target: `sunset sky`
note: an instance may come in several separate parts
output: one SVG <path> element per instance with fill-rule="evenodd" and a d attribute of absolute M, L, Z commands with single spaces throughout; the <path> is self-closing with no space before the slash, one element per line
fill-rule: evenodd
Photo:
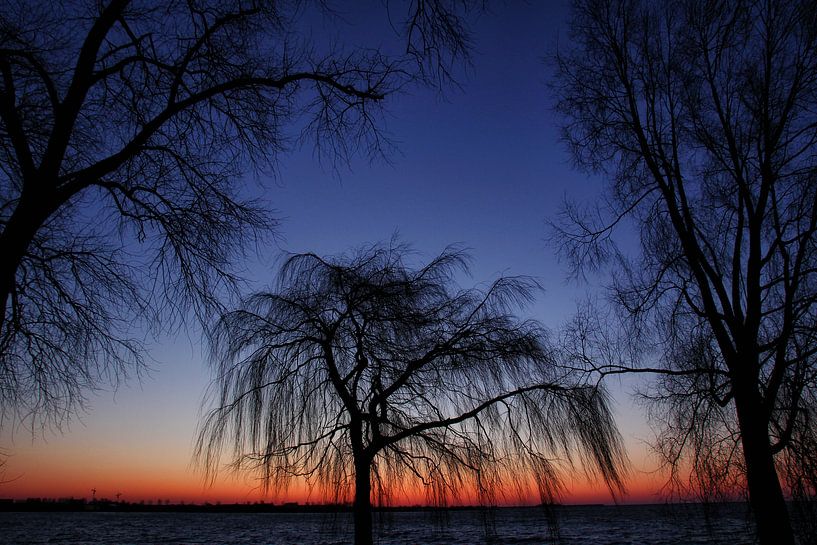
<path fill-rule="evenodd" d="M 474 283 L 491 281 L 501 274 L 529 275 L 538 279 L 546 290 L 526 312 L 554 329 L 570 317 L 578 300 L 600 292 L 604 279 L 591 279 L 589 284 L 572 283 L 547 240 L 546 219 L 554 217 L 564 197 L 585 201 L 597 197 L 602 184 L 573 169 L 558 130 L 547 88 L 549 73 L 544 58 L 566 34 L 567 2 L 498 3 L 475 21 L 472 65 L 458 72 L 459 89 L 451 85 L 443 92 L 413 87 L 385 103 L 387 131 L 397 146 L 386 162 L 358 158 L 337 173 L 315 162 L 310 146 L 281 155 L 277 177 L 261 181 L 267 190 L 264 196 L 280 220 L 276 239 L 244 267 L 254 290 L 272 282 L 271 272 L 285 252 L 339 253 L 364 243 L 388 240 L 395 232 L 426 258 L 438 253 L 448 244 L 460 243 L 471 249 Z M 212 487 L 207 487 L 192 461 L 192 446 L 210 376 L 198 331 L 191 328 L 150 343 L 151 372 L 113 389 L 89 395 L 88 409 L 62 430 L 33 430 L 24 426 L 3 426 L 0 447 L 9 453 L 0 498 L 57 497 L 91 497 L 91 488 L 97 488 L 97 497 L 113 498 L 118 492 L 127 501 L 149 500 L 242 502 L 263 499 L 251 478 L 222 475 Z M 651 433 L 631 395 L 635 382 L 609 382 L 615 401 L 615 410 L 632 464 L 627 502 L 655 501 L 662 481 L 653 471 L 658 466 L 645 445 Z M 612 502 L 604 486 L 568 478 L 566 502 Z M 285 496 L 266 496 L 267 501 L 319 501 L 296 487 Z M 348 17 L 349 31 L 368 36 L 366 17 Z"/>

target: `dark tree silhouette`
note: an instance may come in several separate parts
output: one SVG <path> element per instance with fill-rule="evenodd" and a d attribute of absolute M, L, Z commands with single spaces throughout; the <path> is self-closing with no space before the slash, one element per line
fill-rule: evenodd
<path fill-rule="evenodd" d="M 293 478 L 305 478 L 339 501 L 353 498 L 356 545 L 372 543 L 372 496 L 383 499 L 396 490 L 422 489 L 435 505 L 473 490 L 484 501 L 491 501 L 506 487 L 535 486 L 544 501 L 552 501 L 558 491 L 558 467 L 551 455 L 567 461 L 580 457 L 583 466 L 598 472 L 612 490 L 621 490 L 622 449 L 603 391 L 578 383 L 556 363 L 539 323 L 516 320 L 509 311 L 529 299 L 535 284 L 523 278 L 501 278 L 483 291 L 457 289 L 452 277 L 465 268 L 465 255 L 450 249 L 419 269 L 406 265 L 407 248 L 374 246 L 350 256 L 328 260 L 312 254 L 292 255 L 280 270 L 277 290 L 252 295 L 239 310 L 223 315 L 215 333 L 212 353 L 216 376 L 213 405 L 200 431 L 197 453 L 206 468 L 217 469 L 225 446 L 232 448 L 235 468 L 258 472 L 267 487 L 280 490 Z"/>
<path fill-rule="evenodd" d="M 58 423 L 82 403 L 84 391 L 140 368 L 142 327 L 192 316 L 209 316 L 236 279 L 231 264 L 247 244 L 274 223 L 243 187 L 245 170 L 269 168 L 295 135 L 312 139 L 323 156 L 343 161 L 350 153 L 379 153 L 384 142 L 377 127 L 378 102 L 412 79 L 443 78 L 455 59 L 464 55 L 468 39 L 461 18 L 472 2 L 397 2 L 404 14 L 405 47 L 398 57 L 359 47 L 329 49 L 311 41 L 309 9 L 331 15 L 328 5 L 260 0 L 122 0 L 65 2 L 4 0 L 0 9 L 0 387 L 1 413 L 46 414 Z"/>
<path fill-rule="evenodd" d="M 693 488 L 722 490 L 733 483 L 747 489 L 761 544 L 792 544 L 794 540 L 783 489 L 805 500 L 817 494 L 817 363 L 815 359 L 817 302 L 817 9 L 814 2 L 759 0 L 652 2 L 621 0 L 576 1 L 569 46 L 558 54 L 555 87 L 566 136 L 578 165 L 609 180 L 607 198 L 595 210 L 568 206 L 556 236 L 576 270 L 611 265 L 615 305 L 628 317 L 627 336 L 643 349 L 657 349 L 660 366 L 639 369 L 615 359 L 632 347 L 608 345 L 599 321 L 578 320 L 574 354 L 601 365 L 602 372 L 651 371 L 662 377 L 652 394 L 654 414 L 662 428 L 657 446 L 674 468 L 689 467 Z M 641 253 L 632 258 L 617 250 L 611 232 L 621 223 L 633 228 L 641 243 Z"/>

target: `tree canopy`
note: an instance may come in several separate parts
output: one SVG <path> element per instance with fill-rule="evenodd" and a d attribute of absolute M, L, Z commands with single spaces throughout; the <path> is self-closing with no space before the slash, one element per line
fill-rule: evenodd
<path fill-rule="evenodd" d="M 438 83 L 467 51 L 468 39 L 463 15 L 480 4 L 468 2 L 396 2 L 383 9 L 383 29 L 397 29 L 404 46 L 392 55 L 370 47 L 319 40 L 310 32 L 315 20 L 335 16 L 329 3 L 217 0 L 125 0 L 64 2 L 4 0 L 0 9 L 0 256 L 0 416 L 39 415 L 58 423 L 82 403 L 86 390 L 114 382 L 141 367 L 145 330 L 165 330 L 180 318 L 209 318 L 235 284 L 238 259 L 251 243 L 275 225 L 257 191 L 248 189 L 247 174 L 272 170 L 281 153 L 300 140 L 314 143 L 320 156 L 343 161 L 352 154 L 377 154 L 384 151 L 378 104 L 411 81 Z"/>

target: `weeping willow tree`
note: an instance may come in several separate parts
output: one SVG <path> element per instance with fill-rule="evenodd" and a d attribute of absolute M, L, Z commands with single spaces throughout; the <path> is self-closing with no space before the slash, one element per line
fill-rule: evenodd
<path fill-rule="evenodd" d="M 395 245 L 370 247 L 347 256 L 326 259 L 310 253 L 291 256 L 281 267 L 276 290 L 251 295 L 239 310 L 222 315 L 213 337 L 212 354 L 216 376 L 212 411 L 206 416 L 199 434 L 197 456 L 210 471 L 217 469 L 226 446 L 230 448 L 234 468 L 258 473 L 268 488 L 282 491 L 292 479 L 301 478 L 339 501 L 353 500 L 356 545 L 372 543 L 372 498 L 383 500 L 399 490 L 422 488 L 430 503 L 440 505 L 473 491 L 481 502 L 493 502 L 504 490 L 537 490 L 544 502 L 553 501 L 560 491 L 558 458 L 591 470 L 615 492 L 622 490 L 623 450 L 602 390 L 579 383 L 555 362 L 541 324 L 516 319 L 510 311 L 530 300 L 536 284 L 525 278 L 501 278 L 483 290 L 459 289 L 453 278 L 468 268 L 465 254 L 450 248 L 421 268 L 407 266 L 408 249 Z"/>

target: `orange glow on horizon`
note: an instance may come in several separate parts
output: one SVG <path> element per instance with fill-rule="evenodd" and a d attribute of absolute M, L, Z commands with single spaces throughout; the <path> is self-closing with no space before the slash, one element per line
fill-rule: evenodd
<path fill-rule="evenodd" d="M 135 502 L 169 501 L 173 503 L 246 503 L 263 502 L 280 504 L 285 502 L 312 503 L 331 503 L 336 499 L 330 494 L 322 494 L 319 487 L 310 487 L 302 482 L 295 482 L 285 491 L 276 494 L 272 492 L 265 494 L 258 483 L 248 478 L 222 476 L 211 486 L 206 486 L 201 474 L 190 469 L 182 473 L 155 468 L 151 471 L 116 472 L 106 471 L 82 472 L 62 472 L 48 467 L 35 472 L 29 471 L 21 475 L 7 474 L 9 481 L 0 485 L 0 498 L 24 499 L 31 498 L 92 498 L 91 488 L 96 488 L 96 498 L 114 500 L 119 493 L 122 501 Z M 654 475 L 643 475 L 638 478 L 631 477 L 626 483 L 627 493 L 624 497 L 613 498 L 604 484 L 579 477 L 564 482 L 564 491 L 560 499 L 561 503 L 572 504 L 650 503 L 662 500 L 658 492 L 663 482 Z M 390 496 L 385 503 L 396 506 L 433 504 L 427 491 L 416 485 L 414 489 L 402 490 Z M 498 505 L 531 505 L 540 503 L 539 495 L 532 491 L 523 494 L 507 491 L 494 496 Z M 474 505 L 481 502 L 473 491 L 458 494 L 448 505 Z"/>
<path fill-rule="evenodd" d="M 118 422 L 111 422 L 111 430 L 101 433 L 79 427 L 68 434 L 30 441 L 17 440 L 0 474 L 0 491 L 0 498 L 24 499 L 31 498 L 92 498 L 92 489 L 97 489 L 96 498 L 114 500 L 119 493 L 121 500 L 130 502 L 169 501 L 173 503 L 252 503 L 261 501 L 278 504 L 286 502 L 322 503 L 335 501 L 319 487 L 308 488 L 304 483 L 294 482 L 286 491 L 264 494 L 259 481 L 248 474 L 221 474 L 212 486 L 207 486 L 204 477 L 191 460 L 190 440 L 185 438 L 182 431 L 160 435 L 151 425 L 139 430 L 135 425 L 125 428 Z M 585 476 L 580 472 L 562 475 L 563 493 L 560 499 L 565 504 L 647 503 L 661 501 L 660 492 L 665 481 L 662 475 L 642 470 L 658 465 L 648 455 L 632 447 L 631 470 L 626 476 L 627 495 L 614 499 L 603 483 Z M 433 505 L 431 492 L 415 481 L 408 481 L 387 500 L 389 505 Z M 510 489 L 495 495 L 494 502 L 503 505 L 538 504 L 540 499 L 533 486 L 521 494 Z M 456 485 L 461 492 L 449 505 L 472 505 L 480 503 L 472 484 Z"/>

